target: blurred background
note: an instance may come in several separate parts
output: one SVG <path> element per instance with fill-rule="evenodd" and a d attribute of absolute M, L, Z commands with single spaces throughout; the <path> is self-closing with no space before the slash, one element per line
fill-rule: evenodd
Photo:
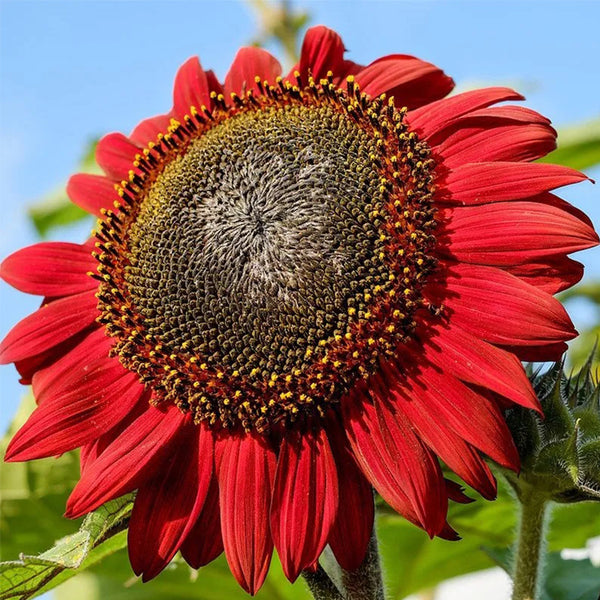
<path fill-rule="evenodd" d="M 213 69 L 222 81 L 239 46 L 259 43 L 277 55 L 285 68 L 291 66 L 306 27 L 322 23 L 340 32 L 351 58 L 363 64 L 389 53 L 409 53 L 439 65 L 456 80 L 458 91 L 488 85 L 511 85 L 527 97 L 526 104 L 551 118 L 560 133 L 555 161 L 585 170 L 592 179 L 600 179 L 600 77 L 598 73 L 600 2 L 588 1 L 406 1 L 321 2 L 211 1 L 111 1 L 3 0 L 0 4 L 0 199 L 2 206 L 0 257 L 41 239 L 83 241 L 94 224 L 65 202 L 64 185 L 71 172 L 93 169 L 93 142 L 108 131 L 129 131 L 143 118 L 170 109 L 173 75 L 187 57 L 199 54 L 204 67 Z M 391 599 L 419 591 L 420 597 L 439 600 L 481 598 L 484 592 L 489 600 L 508 598 L 509 580 L 499 569 L 456 582 L 439 584 L 453 576 L 492 567 L 492 558 L 479 550 L 481 545 L 500 546 L 510 543 L 514 522 L 508 494 L 502 490 L 500 501 L 458 507 L 451 522 L 465 538 L 461 543 L 432 542 L 396 516 L 383 514 L 379 521 Z M 65 497 L 77 476 L 75 458 L 68 455 L 56 461 L 4 467 L 0 550 L 3 560 L 15 559 L 19 552 L 37 553 L 51 546 L 56 538 L 76 530 L 76 525 L 61 518 Z M 242 598 L 222 562 L 202 570 L 195 585 L 189 581 L 197 576 L 175 561 L 171 570 L 143 588 L 131 575 L 123 549 L 56 590 L 57 598 Z M 586 266 L 585 280 L 563 299 L 582 337 L 574 344 L 569 358 L 575 366 L 589 352 L 600 324 L 600 248 L 576 255 Z M 550 539 L 551 550 L 583 546 L 588 538 L 600 534 L 599 514 L 583 510 L 568 519 L 557 511 Z M 0 368 L 1 429 L 6 432 L 25 393 L 12 366 Z M 40 302 L 1 284 L 0 337 Z M 587 182 L 561 191 L 561 195 L 600 224 L 599 189 Z M 260 597 L 267 598 L 307 598 L 302 585 L 286 585 L 276 565 Z"/>

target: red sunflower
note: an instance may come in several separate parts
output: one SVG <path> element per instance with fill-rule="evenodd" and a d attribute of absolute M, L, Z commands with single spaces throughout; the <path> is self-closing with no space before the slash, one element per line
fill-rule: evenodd
<path fill-rule="evenodd" d="M 67 186 L 71 200 L 99 218 L 94 237 L 85 244 L 43 242 L 16 252 L 2 263 L 1 277 L 20 290 L 45 297 L 41 308 L 15 326 L 0 346 L 2 362 L 14 362 L 25 383 L 31 383 L 39 406 L 9 444 L 6 460 L 20 461 L 52 456 L 81 447 L 81 478 L 68 501 L 67 516 L 78 517 L 114 498 L 137 489 L 129 530 L 129 554 L 134 571 L 146 580 L 158 574 L 178 551 L 196 569 L 225 552 L 232 574 L 252 594 L 263 584 L 274 547 L 291 582 L 305 569 L 313 568 L 327 543 L 344 569 L 355 570 L 364 557 L 373 524 L 372 487 L 398 512 L 433 536 L 457 537 L 446 521 L 448 499 L 465 501 L 460 488 L 443 477 L 439 459 L 486 498 L 494 498 L 497 484 L 481 455 L 518 470 L 518 456 L 502 413 L 511 403 L 539 409 L 520 360 L 556 360 L 576 333 L 563 307 L 551 296 L 580 280 L 583 267 L 566 256 L 599 242 L 589 219 L 550 191 L 586 178 L 570 168 L 532 162 L 554 149 L 556 135 L 548 120 L 529 109 L 496 103 L 523 98 L 508 88 L 487 88 L 445 98 L 454 84 L 439 68 L 408 55 L 389 55 L 364 66 L 345 59 L 341 37 L 322 26 L 307 32 L 299 63 L 284 77 L 278 61 L 263 49 L 242 48 L 222 84 L 193 57 L 176 74 L 173 110 L 141 122 L 129 136 L 111 133 L 98 142 L 97 160 L 106 175 L 74 175 Z"/>

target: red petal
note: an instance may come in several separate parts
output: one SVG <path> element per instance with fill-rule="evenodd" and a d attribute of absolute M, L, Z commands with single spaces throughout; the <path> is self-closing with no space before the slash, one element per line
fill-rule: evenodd
<path fill-rule="evenodd" d="M 147 409 L 152 397 L 151 392 L 145 391 L 137 402 L 122 420 L 118 421 L 112 428 L 93 441 L 81 446 L 80 457 L 80 474 L 83 475 L 87 470 L 110 445 L 135 421 L 142 416 Z"/>
<path fill-rule="evenodd" d="M 334 31 L 324 26 L 316 26 L 308 29 L 304 37 L 298 69 L 305 85 L 308 81 L 308 76 L 311 75 L 318 84 L 321 79 L 326 78 L 328 70 L 339 76 L 340 71 L 345 70 L 343 57 L 345 49 L 341 37 Z M 294 68 L 289 75 L 293 75 Z"/>
<path fill-rule="evenodd" d="M 419 410 L 434 423 L 441 423 L 473 446 L 486 454 L 503 466 L 516 470 L 519 465 L 519 457 L 510 432 L 497 405 L 462 383 L 448 372 L 443 372 L 435 366 L 423 362 L 419 367 L 419 373 L 411 376 L 404 386 L 415 404 L 415 410 Z"/>
<path fill-rule="evenodd" d="M 422 139 L 427 139 L 441 129 L 454 121 L 458 118 L 466 114 L 502 101 L 511 100 L 522 100 L 523 96 L 508 88 L 492 87 L 458 94 L 449 98 L 442 99 L 411 111 L 407 115 L 411 128 L 417 131 Z"/>
<path fill-rule="evenodd" d="M 389 365 L 384 370 L 390 386 L 389 395 L 390 402 L 397 411 L 401 411 L 414 426 L 423 440 L 447 465 L 467 483 L 488 499 L 496 498 L 496 482 L 490 470 L 476 451 L 453 431 L 442 419 L 433 420 L 430 415 L 421 411 L 418 402 L 412 401 L 410 391 L 402 383 L 403 376 L 397 367 Z"/>
<path fill-rule="evenodd" d="M 66 191 L 71 201 L 93 215 L 100 217 L 102 208 L 111 208 L 116 200 L 120 202 L 120 198 L 115 189 L 115 182 L 103 176 L 84 174 L 79 173 L 72 176 L 68 181 Z"/>
<path fill-rule="evenodd" d="M 446 478 L 445 481 L 446 491 L 449 499 L 453 500 L 455 502 L 463 504 L 468 504 L 473 502 L 474 500 L 466 495 L 462 486 L 455 482 L 451 480 Z"/>
<path fill-rule="evenodd" d="M 171 115 L 158 115 L 144 120 L 139 123 L 130 134 L 129 138 L 134 142 L 140 146 L 146 146 L 151 142 L 156 142 L 159 134 L 165 134 L 167 131 L 170 124 Z"/>
<path fill-rule="evenodd" d="M 172 454 L 161 468 L 160 472 L 143 485 L 138 492 L 131 517 L 128 534 L 128 549 L 133 571 L 145 581 L 150 580 L 163 570 L 173 557 L 194 525 L 203 507 L 212 478 L 213 464 L 213 433 L 205 426 L 191 423 L 182 428 L 180 445 L 177 453 Z"/>
<path fill-rule="evenodd" d="M 444 166 L 452 169 L 467 163 L 488 161 L 532 161 L 546 155 L 556 148 L 556 133 L 553 128 L 546 124 L 506 124 L 496 125 L 484 122 L 471 125 L 466 124 L 450 135 L 446 136 L 443 142 L 435 148 L 435 153 L 442 157 Z"/>
<path fill-rule="evenodd" d="M 242 96 L 246 91 L 251 90 L 259 92 L 255 79 L 256 76 L 260 77 L 261 82 L 267 81 L 273 85 L 276 79 L 281 73 L 281 65 L 270 53 L 262 49 L 254 47 L 242 48 L 238 51 L 230 68 L 226 76 L 224 85 L 226 94 L 235 93 Z"/>
<path fill-rule="evenodd" d="M 571 287 L 580 281 L 583 276 L 584 268 L 582 264 L 567 257 L 561 257 L 544 261 L 520 265 L 512 265 L 505 268 L 507 271 L 528 283 L 547 293 L 552 295 Z"/>
<path fill-rule="evenodd" d="M 469 112 L 468 114 L 460 118 L 457 124 L 464 123 L 468 123 L 472 124 L 479 123 L 496 123 L 500 121 L 506 123 L 513 122 L 511 123 L 541 124 L 550 125 L 551 121 L 539 113 L 526 107 L 511 105 L 506 105 L 484 108 Z"/>
<path fill-rule="evenodd" d="M 96 307 L 97 300 L 92 292 L 84 292 L 46 303 L 39 309 L 21 321 L 9 332 L 0 345 L 0 363 L 5 364 L 40 354 L 56 346 L 91 325 L 99 314 Z"/>
<path fill-rule="evenodd" d="M 335 519 L 338 505 L 338 478 L 334 458 L 324 428 L 314 433 L 308 432 L 293 437 L 291 433 L 284 436 L 279 454 L 271 508 L 271 531 L 286 577 L 292 582 L 296 580 L 302 570 L 316 562 L 325 546 Z"/>
<path fill-rule="evenodd" d="M 136 154 L 139 154 L 141 149 L 128 138 L 121 133 L 110 133 L 101 138 L 96 149 L 96 160 L 105 173 L 118 182 L 128 179 L 129 171 L 133 169 Z"/>
<path fill-rule="evenodd" d="M 147 410 L 118 436 L 86 470 L 67 501 L 66 517 L 76 518 L 96 508 L 107 501 L 120 496 L 135 489 L 159 468 L 163 458 L 172 454 L 172 447 L 177 445 L 179 432 L 189 418 L 178 410 L 175 406 L 169 406 L 164 412 L 150 405 Z"/>
<path fill-rule="evenodd" d="M 210 92 L 214 91 L 217 94 L 224 94 L 224 90 L 222 85 L 218 80 L 213 70 L 209 70 L 205 72 L 206 74 L 207 80 Z"/>
<path fill-rule="evenodd" d="M 337 515 L 329 536 L 328 542 L 338 562 L 343 569 L 350 571 L 356 570 L 364 560 L 374 524 L 374 512 L 373 491 L 372 487 L 358 468 L 351 453 L 344 435 L 337 424 L 334 428 L 328 428 L 328 434 L 335 459 L 339 481 L 339 495 L 344 505 L 338 508 Z"/>
<path fill-rule="evenodd" d="M 448 173 L 441 185 L 446 188 L 449 196 L 438 199 L 442 202 L 470 205 L 522 199 L 563 186 L 579 182 L 588 179 L 585 175 L 573 169 L 559 165 L 534 163 L 491 162 L 467 164 L 457 167 Z"/>
<path fill-rule="evenodd" d="M 224 437 L 216 440 L 216 468 L 220 495 L 221 527 L 226 557 L 232 573 L 243 588 L 253 596 L 262 586 L 268 570 L 273 548 L 268 521 L 270 497 L 275 474 L 276 460 L 275 452 L 259 437 L 251 434 L 235 435 L 227 432 Z"/>
<path fill-rule="evenodd" d="M 451 323 L 472 334 L 494 344 L 532 346 L 566 341 L 577 335 L 565 310 L 556 299 L 510 274 L 495 268 L 456 263 L 452 268 L 450 276 L 443 282 L 444 289 L 436 291 L 435 297 L 440 299 L 447 308 L 449 317 Z"/>
<path fill-rule="evenodd" d="M 211 562 L 221 554 L 224 548 L 222 539 L 219 503 L 219 489 L 215 477 L 213 477 L 200 515 L 191 529 L 181 548 L 181 552 L 184 558 L 192 568 L 197 569 Z"/>
<path fill-rule="evenodd" d="M 207 107 L 211 107 L 210 90 L 207 74 L 201 66 L 198 57 L 191 57 L 181 66 L 176 75 L 173 94 L 174 102 L 173 112 L 176 118 L 183 122 L 185 115 L 189 114 L 192 106 L 200 110 L 203 105 Z"/>
<path fill-rule="evenodd" d="M 86 274 L 90 271 L 94 271 L 98 263 L 91 255 L 89 246 L 76 244 L 57 242 L 43 242 L 22 249 L 12 254 L 4 260 L 0 266 L 0 276 L 11 285 L 23 292 L 45 296 L 63 296 L 85 291 L 97 287 L 98 283 Z"/>
<path fill-rule="evenodd" d="M 6 461 L 22 461 L 59 455 L 91 441 L 101 435 L 126 416 L 142 395 L 143 389 L 135 374 L 123 369 L 115 359 L 104 358 L 89 363 L 63 379 L 54 389 L 55 394 L 46 398 L 35 410 L 28 420 L 12 439 L 7 450 Z"/>
<path fill-rule="evenodd" d="M 108 360 L 110 350 L 114 343 L 112 339 L 108 338 L 103 328 L 94 328 L 81 337 L 75 345 L 51 362 L 43 366 L 33 375 L 32 384 L 33 392 L 37 402 L 41 404 L 48 395 L 56 395 L 56 390 L 60 390 L 63 383 L 72 373 L 77 372 L 79 377 L 85 377 L 89 364 L 104 358 Z M 113 358 L 106 366 L 112 369 L 127 371 L 121 365 L 117 358 Z"/>
<path fill-rule="evenodd" d="M 432 454 L 421 442 L 404 416 L 392 410 L 383 399 L 384 390 L 378 388 L 376 379 L 372 379 L 374 386 L 370 391 L 373 401 L 372 405 L 365 397 L 359 401 L 346 401 L 342 406 L 348 438 L 355 457 L 363 472 L 383 498 L 398 512 L 427 531 L 430 536 L 438 535 L 444 527 L 447 508 L 447 497 L 444 490 L 442 473 L 438 463 Z"/>
<path fill-rule="evenodd" d="M 520 361 L 512 354 L 506 352 L 467 333 L 454 324 L 449 328 L 438 326 L 431 329 L 427 340 L 418 346 L 429 361 L 440 369 L 453 375 L 463 381 L 493 390 L 520 405 L 540 411 L 539 402 Z M 415 344 L 414 351 L 418 350 Z"/>
<path fill-rule="evenodd" d="M 373 97 L 378 96 L 384 93 L 395 98 L 396 104 L 411 109 L 424 105 L 447 95 L 454 86 L 453 80 L 447 76 L 436 66 L 411 56 L 398 54 L 383 57 L 378 59 L 360 71 L 356 76 L 356 81 L 360 85 L 361 91 Z"/>
<path fill-rule="evenodd" d="M 447 219 L 440 234 L 447 236 L 441 249 L 446 254 L 456 257 L 459 261 L 485 265 L 508 266 L 556 257 L 598 245 L 598 236 L 594 230 L 576 217 L 556 207 L 538 202 L 515 201 L 508 203 L 453 208 L 441 211 L 442 218 Z"/>
<path fill-rule="evenodd" d="M 560 360 L 568 347 L 565 342 L 559 342 L 557 343 L 552 343 L 535 346 L 517 346 L 503 345 L 504 349 L 515 354 L 521 361 L 530 362 L 555 362 Z"/>

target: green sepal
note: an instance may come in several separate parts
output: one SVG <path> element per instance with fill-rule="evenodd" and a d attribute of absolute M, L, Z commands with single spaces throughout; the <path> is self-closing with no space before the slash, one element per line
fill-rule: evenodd
<path fill-rule="evenodd" d="M 519 475 L 507 473 L 507 478 L 520 498 L 524 490 L 529 494 L 533 492 L 548 500 L 566 503 L 600 499 L 600 388 L 593 369 L 598 348 L 594 347 L 593 352 L 577 374 L 567 376 L 564 369 L 564 362 L 557 363 L 544 373 L 528 371 L 544 413 L 543 419 L 534 411 L 519 407 L 507 411 L 507 422 L 513 435 L 521 460 L 521 471 Z"/>

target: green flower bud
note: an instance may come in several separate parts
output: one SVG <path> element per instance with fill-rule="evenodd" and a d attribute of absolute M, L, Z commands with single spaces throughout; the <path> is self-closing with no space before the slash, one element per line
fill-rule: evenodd
<path fill-rule="evenodd" d="M 598 351 L 595 347 L 591 356 L 582 369 L 575 375 L 565 375 L 564 363 L 556 363 L 549 371 L 532 373 L 530 377 L 544 412 L 545 418 L 531 410 L 519 407 L 507 411 L 507 421 L 520 454 L 522 466 L 520 474 L 506 473 L 507 478 L 519 497 L 526 490 L 534 489 L 538 493 L 558 503 L 569 503 L 590 500 L 600 501 L 600 388 L 597 375 L 593 370 L 593 356 Z"/>

